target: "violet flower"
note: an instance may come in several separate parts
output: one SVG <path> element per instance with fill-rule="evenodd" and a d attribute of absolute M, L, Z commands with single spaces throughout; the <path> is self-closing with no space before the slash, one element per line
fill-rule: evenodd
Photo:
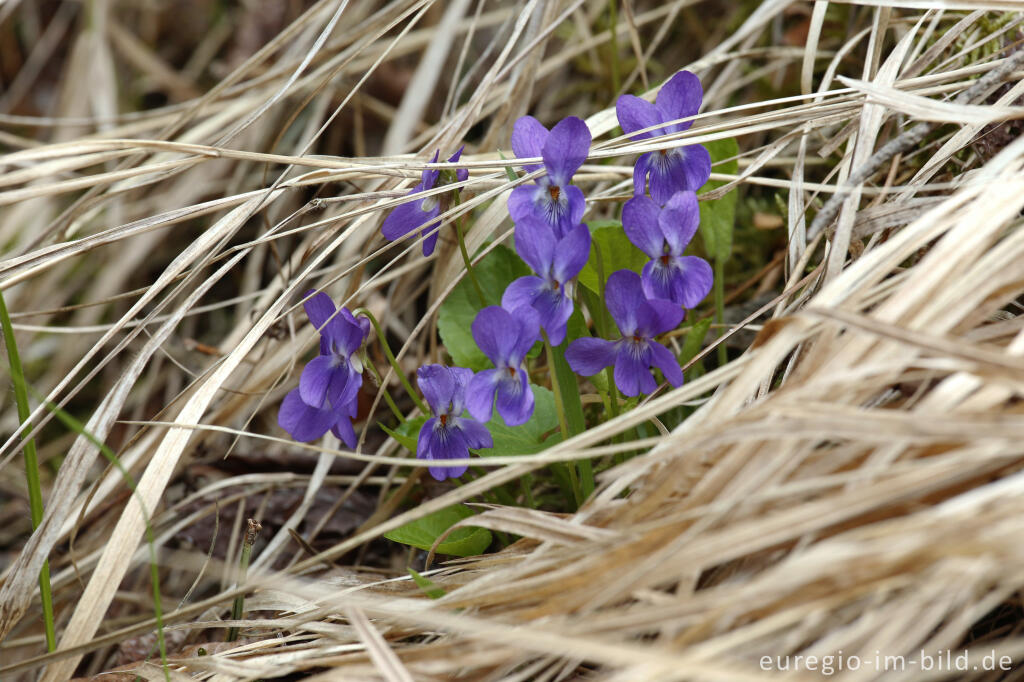
<path fill-rule="evenodd" d="M 438 236 L 439 216 L 443 210 L 447 210 L 450 198 L 447 192 L 428 196 L 398 205 L 384 221 L 382 225 L 383 236 L 390 240 L 395 240 L 420 228 L 423 237 L 422 252 L 425 257 L 433 253 Z M 425 169 L 422 173 L 421 182 L 412 189 L 407 196 L 425 192 L 438 186 L 438 180 L 444 185 L 466 180 L 468 176 L 468 169 L 456 169 L 453 174 L 451 170 Z M 447 160 L 450 162 L 458 162 L 464 147 L 460 147 L 458 151 Z M 430 163 L 436 163 L 440 152 L 435 151 Z"/>
<path fill-rule="evenodd" d="M 417 373 L 419 386 L 434 415 L 423 424 L 418 437 L 417 458 L 432 460 L 469 458 L 469 448 L 493 448 L 493 441 L 488 429 L 474 419 L 460 416 L 464 410 L 466 386 L 473 376 L 472 370 L 458 367 L 449 367 L 434 364 L 421 367 Z M 467 470 L 466 466 L 456 467 L 429 467 L 430 474 L 437 480 L 460 477 Z"/>
<path fill-rule="evenodd" d="M 704 259 L 694 256 L 682 256 L 684 251 L 696 232 L 700 218 L 696 194 L 691 191 L 675 193 L 661 210 L 647 195 L 638 195 L 626 202 L 622 214 L 623 228 L 630 241 L 652 259 L 644 267 L 642 273 L 643 292 L 649 298 L 670 300 L 686 308 L 694 308 L 711 291 L 713 280 L 712 268 Z"/>
<path fill-rule="evenodd" d="M 491 419 L 493 406 L 497 395 L 497 410 L 507 426 L 516 426 L 526 423 L 532 415 L 534 408 L 534 396 L 529 386 L 529 378 L 522 365 L 526 355 L 539 337 L 539 317 L 532 307 L 519 308 L 513 313 L 499 306 L 489 306 L 479 311 L 472 324 L 472 334 L 478 346 L 496 367 L 478 372 L 469 383 L 466 393 L 467 408 L 472 416 L 483 423 Z"/>
<path fill-rule="evenodd" d="M 300 377 L 299 387 L 287 394 L 280 408 L 277 423 L 299 442 L 315 441 L 330 430 L 351 449 L 357 442 L 350 418 L 356 417 L 358 407 L 357 398 L 362 382 L 362 366 L 356 354 L 368 335 L 370 323 L 365 319 L 356 319 L 345 307 L 338 311 L 330 297 L 321 291 L 305 301 L 304 307 L 310 322 L 320 331 L 320 354 L 306 365 Z"/>
<path fill-rule="evenodd" d="M 622 95 L 617 99 L 616 110 L 619 123 L 624 132 L 637 140 L 684 131 L 692 125 L 692 121 L 671 124 L 638 133 L 636 131 L 674 120 L 695 115 L 701 105 L 703 93 L 699 79 L 692 72 L 680 71 L 663 85 L 654 104 L 633 95 Z M 638 160 L 634 169 L 634 190 L 636 195 L 643 195 L 649 177 L 651 198 L 660 205 L 664 205 L 674 193 L 684 190 L 696 191 L 709 179 L 712 161 L 708 152 L 701 144 L 644 153 Z"/>
<path fill-rule="evenodd" d="M 614 382 L 625 396 L 632 396 L 653 391 L 657 385 L 650 371 L 651 367 L 657 367 L 672 386 L 680 386 L 684 376 L 675 356 L 653 337 L 677 327 L 684 315 L 682 308 L 672 302 L 658 299 L 649 300 L 644 296 L 640 276 L 630 270 L 621 270 L 613 273 L 608 279 L 605 292 L 607 306 L 623 337 L 616 341 L 587 337 L 574 340 L 567 349 L 566 358 L 573 371 L 584 376 L 591 376 L 614 364 Z"/>
<path fill-rule="evenodd" d="M 539 314 L 539 321 L 553 345 L 557 346 L 564 340 L 568 320 L 575 308 L 567 284 L 580 273 L 590 254 L 591 235 L 586 225 L 580 224 L 568 230 L 563 238 L 557 239 L 548 226 L 535 216 L 528 215 L 515 225 L 515 246 L 520 257 L 533 269 L 537 276 L 524 276 L 513 281 L 506 289 L 502 297 L 501 306 L 507 310 L 514 310 L 521 307 L 530 307 Z"/>
<path fill-rule="evenodd" d="M 584 195 L 579 188 L 570 184 L 573 176 L 586 159 L 593 138 L 584 121 L 576 117 L 568 117 L 557 123 L 550 132 L 532 116 L 523 116 L 516 121 L 511 140 L 513 150 L 518 158 L 542 157 L 546 175 L 537 178 L 535 185 L 515 187 L 508 201 L 508 208 L 513 221 L 517 223 L 527 215 L 536 215 L 553 228 L 557 237 L 561 238 L 568 230 L 580 223 L 585 207 Z M 534 164 L 526 164 L 526 170 L 533 171 L 542 167 Z"/>

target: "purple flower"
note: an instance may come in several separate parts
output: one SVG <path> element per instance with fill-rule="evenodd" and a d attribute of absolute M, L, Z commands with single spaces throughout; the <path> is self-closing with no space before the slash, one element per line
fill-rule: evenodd
<path fill-rule="evenodd" d="M 473 419 L 460 416 L 464 409 L 466 386 L 474 375 L 471 369 L 435 365 L 422 366 L 417 373 L 419 386 L 434 415 L 423 424 L 418 437 L 417 458 L 432 460 L 469 458 L 469 448 L 493 448 L 493 440 L 487 428 Z M 429 467 L 430 474 L 437 480 L 456 478 L 465 473 L 467 467 Z"/>
<path fill-rule="evenodd" d="M 579 188 L 570 184 L 573 175 L 586 159 L 592 139 L 591 133 L 584 122 L 576 117 L 568 117 L 559 122 L 550 132 L 532 116 L 523 116 L 516 121 L 511 140 L 513 150 L 518 158 L 541 157 L 547 174 L 538 178 L 535 185 L 515 187 L 508 201 L 508 208 L 513 221 L 517 223 L 527 215 L 536 215 L 553 228 L 559 239 L 568 230 L 580 223 L 585 207 L 584 195 Z M 525 167 L 528 171 L 536 170 L 542 166 L 528 163 Z"/>
<path fill-rule="evenodd" d="M 438 217 L 443 210 L 447 210 L 448 194 L 435 194 L 401 204 L 395 208 L 382 224 L 383 237 L 394 240 L 421 228 L 421 235 L 425 237 L 422 246 L 423 255 L 428 256 L 433 253 L 438 235 L 437 228 L 439 224 Z M 436 188 L 440 177 L 442 185 L 463 181 L 468 178 L 468 169 L 458 169 L 454 171 L 433 169 L 426 169 L 422 172 L 421 183 L 412 188 L 407 197 Z M 447 161 L 456 162 L 461 157 L 462 147 Z M 435 151 L 430 163 L 436 163 L 440 152 Z"/>
<path fill-rule="evenodd" d="M 712 267 L 700 257 L 682 255 L 697 230 L 700 218 L 696 194 L 691 191 L 675 193 L 661 210 L 654 201 L 645 195 L 636 195 L 623 206 L 622 221 L 625 232 L 630 241 L 651 258 L 642 270 L 642 281 L 644 294 L 650 298 L 670 300 L 686 308 L 693 308 L 711 291 L 713 279 Z"/>
<path fill-rule="evenodd" d="M 506 425 L 515 426 L 526 423 L 534 411 L 534 396 L 529 387 L 529 378 L 522 365 L 526 355 L 539 337 L 539 317 L 531 307 L 521 308 L 512 313 L 502 307 L 492 306 L 480 310 L 472 325 L 472 334 L 478 346 L 493 363 L 496 368 L 480 371 L 469 382 L 466 394 L 467 407 L 471 415 L 482 423 L 492 418 L 492 409 L 497 393 L 497 409 Z"/>
<path fill-rule="evenodd" d="M 329 296 L 321 292 L 309 298 L 304 305 L 309 320 L 320 332 L 320 354 L 306 365 L 300 377 L 299 386 L 287 395 L 281 405 L 278 418 L 279 425 L 298 441 L 307 442 L 318 439 L 330 430 L 350 448 L 355 446 L 356 440 L 351 418 L 356 417 L 358 392 L 362 384 L 362 366 L 355 354 L 368 336 L 369 324 L 366 319 L 357 320 L 345 307 L 337 311 Z"/>
<path fill-rule="evenodd" d="M 557 239 L 548 226 L 535 216 L 527 215 L 515 225 L 515 243 L 518 254 L 536 272 L 538 276 L 524 276 L 513 281 L 505 290 L 500 304 L 507 310 L 514 310 L 521 307 L 530 307 L 539 314 L 539 321 L 553 345 L 560 345 L 565 337 L 567 322 L 574 309 L 572 298 L 566 288 L 568 283 L 577 276 L 589 258 L 591 235 L 586 225 L 580 224 L 568 230 L 564 237 Z"/>
<path fill-rule="evenodd" d="M 614 381 L 623 395 L 632 396 L 653 391 L 657 387 L 649 368 L 657 367 L 671 385 L 678 386 L 683 382 L 682 371 L 675 356 L 660 343 L 654 340 L 655 336 L 675 328 L 681 321 L 684 315 L 682 308 L 672 302 L 658 299 L 649 300 L 644 296 L 640 276 L 629 270 L 620 270 L 609 276 L 606 287 L 606 304 L 622 335 L 621 339 L 614 341 L 587 337 L 574 340 L 567 349 L 566 359 L 575 373 L 589 377 L 614 364 Z"/>
<path fill-rule="evenodd" d="M 616 110 L 619 123 L 625 133 L 638 140 L 687 130 L 692 125 L 692 121 L 670 124 L 633 135 L 637 131 L 670 121 L 695 115 L 701 105 L 703 93 L 699 79 L 691 72 L 681 71 L 664 84 L 657 95 L 655 104 L 631 95 L 621 95 L 617 101 Z M 651 197 L 660 205 L 664 205 L 674 193 L 684 190 L 696 191 L 709 179 L 712 161 L 708 152 L 701 144 L 645 153 L 639 159 L 634 169 L 634 194 L 643 195 L 649 173 Z"/>

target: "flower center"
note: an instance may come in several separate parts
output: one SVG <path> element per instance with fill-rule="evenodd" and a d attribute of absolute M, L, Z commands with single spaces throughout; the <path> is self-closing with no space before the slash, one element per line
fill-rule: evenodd
<path fill-rule="evenodd" d="M 509 376 L 510 377 L 514 377 L 516 374 L 516 369 L 510 366 L 506 368 L 506 371 Z"/>
<path fill-rule="evenodd" d="M 560 187 L 556 185 L 551 185 L 548 189 L 551 199 L 556 202 L 559 200 L 560 194 Z"/>
<path fill-rule="evenodd" d="M 670 256 L 667 254 L 663 255 L 659 258 L 659 259 L 662 265 L 666 267 L 669 265 L 670 261 Z"/>
<path fill-rule="evenodd" d="M 446 426 L 448 419 L 448 415 L 446 414 L 442 414 L 440 415 L 439 416 L 439 421 L 441 425 L 442 426 Z"/>

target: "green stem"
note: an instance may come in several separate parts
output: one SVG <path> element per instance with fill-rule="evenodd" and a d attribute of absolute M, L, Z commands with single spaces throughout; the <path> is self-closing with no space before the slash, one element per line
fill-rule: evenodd
<path fill-rule="evenodd" d="M 411 384 L 396 359 L 389 346 L 378 322 L 371 312 L 365 308 L 359 308 L 352 314 L 355 316 L 363 315 L 370 321 L 373 327 L 384 352 L 392 368 L 395 372 L 404 388 L 410 397 L 424 414 L 430 414 L 430 410 L 421 399 L 416 391 L 412 388 Z"/>
<path fill-rule="evenodd" d="M 456 226 L 456 230 L 459 247 L 466 268 L 467 274 L 478 297 L 481 308 L 487 307 L 487 300 L 476 276 L 465 241 L 464 230 L 465 214 L 458 219 Z M 456 193 L 455 201 L 455 205 L 459 206 L 459 199 Z"/>
<path fill-rule="evenodd" d="M 533 497 L 530 477 L 528 474 L 520 477 L 520 485 L 524 498 L 524 502 L 527 508 L 536 509 L 536 503 Z"/>
<path fill-rule="evenodd" d="M 542 332 L 549 365 L 553 370 L 552 383 L 560 429 L 564 440 L 583 432 L 586 426 L 576 377 L 565 358 L 565 352 L 568 342 L 564 341 L 557 349 L 553 348 L 546 334 Z M 578 506 L 594 491 L 594 481 L 591 461 L 587 459 L 578 461 L 579 473 L 578 479 L 576 473 L 576 466 L 567 465 L 570 480 Z"/>
<path fill-rule="evenodd" d="M 30 414 L 27 391 L 27 386 L 10 317 L 1 291 L 0 294 L 0 324 L 2 324 L 19 420 L 24 426 L 22 433 L 26 439 L 23 450 L 26 476 L 29 497 L 31 524 L 34 531 L 41 522 L 44 510 L 42 498 L 37 453 L 34 439 L 27 438 L 30 428 L 28 421 Z M 47 558 L 43 563 L 39 576 L 40 595 L 43 612 L 47 650 L 52 653 L 56 648 L 56 642 L 49 565 Z"/>
<path fill-rule="evenodd" d="M 364 366 L 368 368 L 381 391 L 384 399 L 394 415 L 398 420 L 400 424 L 405 422 L 405 416 L 399 409 L 394 401 L 391 397 L 383 383 L 383 380 L 375 365 L 371 360 L 368 353 L 364 353 Z"/>
<path fill-rule="evenodd" d="M 163 672 L 166 682 L 170 682 L 162 608 L 162 600 L 159 582 L 159 572 L 156 551 L 156 542 L 150 515 L 140 497 L 137 501 L 145 524 L 145 534 L 150 554 L 150 573 L 153 596 L 154 617 L 157 628 L 157 647 L 160 653 Z M 47 408 L 68 428 L 89 440 L 121 475 L 123 480 L 133 496 L 137 494 L 137 488 L 133 479 L 119 459 L 112 450 L 86 429 L 83 424 L 54 404 L 44 401 Z"/>
<path fill-rule="evenodd" d="M 715 309 L 715 320 L 718 325 L 722 325 L 724 318 L 724 259 L 718 258 L 714 258 L 714 282 L 713 289 Z M 727 351 L 724 344 L 719 344 L 717 350 L 718 366 L 724 366 L 728 361 Z M 723 326 L 717 326 L 717 335 L 719 338 L 723 335 L 724 331 Z"/>
<path fill-rule="evenodd" d="M 245 582 L 253 546 L 259 533 L 262 528 L 260 523 L 250 518 L 248 522 L 248 528 L 243 541 L 241 552 L 237 585 L 241 585 Z M 235 598 L 232 607 L 231 619 L 236 622 L 243 617 L 245 596 L 243 592 Z M 228 631 L 226 641 L 232 642 L 237 640 L 239 631 L 238 626 L 231 626 Z"/>

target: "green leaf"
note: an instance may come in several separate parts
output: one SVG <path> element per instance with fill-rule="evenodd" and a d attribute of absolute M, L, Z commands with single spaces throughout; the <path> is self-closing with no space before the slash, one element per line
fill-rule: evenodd
<path fill-rule="evenodd" d="M 695 323 L 687 333 L 683 343 L 680 358 L 680 364 L 684 365 L 689 362 L 699 353 L 703 346 L 703 342 L 706 336 L 712 322 L 712 318 L 707 318 Z"/>
<path fill-rule="evenodd" d="M 515 182 L 519 177 L 512 166 L 505 166 L 504 168 L 508 178 L 511 182 Z M 502 160 L 506 160 L 506 158 L 499 148 L 498 152 L 499 156 Z"/>
<path fill-rule="evenodd" d="M 446 595 L 445 589 L 439 587 L 433 582 L 410 567 L 406 567 L 415 583 L 419 586 L 426 596 L 432 599 L 438 599 Z"/>
<path fill-rule="evenodd" d="M 433 546 L 435 541 L 452 526 L 462 520 L 473 516 L 475 512 L 463 505 L 455 505 L 432 513 L 422 518 L 410 522 L 383 535 L 390 540 L 429 551 Z M 452 532 L 436 549 L 437 553 L 464 557 L 482 554 L 492 542 L 490 530 L 473 527 L 460 527 Z"/>
<path fill-rule="evenodd" d="M 476 345 L 471 333 L 471 325 L 481 307 L 471 282 L 464 277 L 439 308 L 438 327 L 441 338 L 455 365 L 479 371 L 490 367 L 491 363 Z M 499 305 L 504 290 L 514 279 L 531 274 L 529 267 L 511 250 L 503 246 L 499 246 L 473 267 L 488 305 Z"/>
<path fill-rule="evenodd" d="M 559 426 L 553 393 L 547 388 L 531 385 L 535 400 L 534 412 L 530 420 L 523 425 L 512 427 L 506 425 L 496 410 L 492 419 L 486 425 L 494 440 L 494 447 L 476 451 L 481 456 L 507 456 L 536 453 L 562 440 L 559 433 L 550 433 Z"/>
<path fill-rule="evenodd" d="M 383 424 L 378 422 L 378 426 L 402 445 L 411 452 L 415 454 L 417 448 L 418 434 L 420 429 L 429 417 L 422 416 L 402 422 L 397 429 L 392 430 Z"/>
<path fill-rule="evenodd" d="M 593 292 L 600 294 L 602 286 L 610 274 L 618 270 L 627 269 L 639 273 L 650 258 L 628 240 L 619 221 L 596 221 L 591 225 L 592 233 L 591 255 L 579 276 L 579 282 Z M 599 274 L 605 279 L 600 281 Z"/>
<path fill-rule="evenodd" d="M 737 196 L 737 191 L 731 191 L 722 198 L 710 201 L 701 201 L 699 205 L 701 220 L 699 228 L 709 256 L 714 259 L 726 261 L 731 253 Z M 734 174 L 738 172 L 738 160 L 733 160 L 723 164 L 716 162 L 736 156 L 739 152 L 735 138 L 727 138 L 710 142 L 705 144 L 711 156 L 713 166 L 716 172 Z M 725 181 L 710 180 L 699 190 L 698 194 L 712 190 L 725 184 Z"/>

